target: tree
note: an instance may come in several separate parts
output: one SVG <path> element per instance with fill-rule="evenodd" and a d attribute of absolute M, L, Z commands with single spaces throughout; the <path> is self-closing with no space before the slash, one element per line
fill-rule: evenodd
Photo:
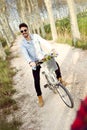
<path fill-rule="evenodd" d="M 58 37 L 57 34 L 55 23 L 53 15 L 52 6 L 51 0 L 44 0 L 48 13 L 49 18 L 51 27 L 52 35 L 53 40 L 56 41 Z"/>
<path fill-rule="evenodd" d="M 0 41 L 0 58 L 4 60 L 6 60 L 6 54 L 2 45 Z"/>
<path fill-rule="evenodd" d="M 76 45 L 76 40 L 77 42 L 80 38 L 80 34 L 78 26 L 76 13 L 74 0 L 67 0 L 67 3 L 69 8 L 70 16 L 71 26 L 72 36 L 74 45 Z"/>
<path fill-rule="evenodd" d="M 40 34 L 40 30 L 42 35 L 44 37 L 45 37 L 45 33 L 44 26 L 43 22 L 40 16 L 40 12 L 39 5 L 37 0 L 34 0 L 33 8 L 34 8 L 33 12 L 34 18 L 34 24 L 37 26 L 35 26 L 37 30 L 38 34 Z"/>
<path fill-rule="evenodd" d="M 0 3 L 0 15 L 1 13 L 0 18 L 0 23 L 2 30 L 3 33 L 5 38 L 6 39 L 9 46 L 11 45 L 11 41 L 12 43 L 15 39 L 15 35 L 12 29 L 11 28 L 10 23 L 9 25 L 8 16 L 9 18 L 7 8 L 7 4 L 5 0 L 1 0 Z"/>
<path fill-rule="evenodd" d="M 7 45 L 10 46 L 10 41 L 7 35 L 6 31 L 3 26 L 1 19 L 0 22 L 1 27 L 0 30 L 1 28 L 1 33 L 2 33 L 7 42 Z"/>

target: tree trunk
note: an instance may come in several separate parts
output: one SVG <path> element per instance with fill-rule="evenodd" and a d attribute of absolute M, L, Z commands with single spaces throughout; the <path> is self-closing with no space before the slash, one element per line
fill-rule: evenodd
<path fill-rule="evenodd" d="M 11 44 L 6 32 L 0 19 L 0 24 L 2 29 L 3 35 L 7 42 L 7 45 L 10 46 Z"/>
<path fill-rule="evenodd" d="M 41 29 L 42 35 L 44 38 L 46 35 L 44 28 L 44 25 L 41 25 Z"/>
<path fill-rule="evenodd" d="M 10 35 L 12 36 L 13 42 L 15 40 L 16 36 L 12 30 L 9 24 L 8 18 L 7 17 L 5 13 L 5 20 L 7 24 L 8 28 L 10 32 Z"/>
<path fill-rule="evenodd" d="M 75 46 L 76 42 L 76 41 L 80 39 L 80 34 L 78 26 L 76 13 L 74 0 L 67 0 L 68 5 L 70 14 L 71 28 L 73 41 Z"/>
<path fill-rule="evenodd" d="M 52 35 L 53 40 L 56 41 L 58 37 L 56 28 L 55 23 L 55 21 L 53 15 L 52 9 L 52 5 L 50 0 L 45 0 L 46 7 L 47 9 L 50 22 L 51 27 Z"/>
<path fill-rule="evenodd" d="M 29 6 L 29 1 L 27 0 L 26 2 L 25 0 L 16 0 L 16 6 L 17 6 L 17 10 L 21 20 L 21 22 L 24 22 L 29 25 L 29 17 L 28 17 L 31 9 L 28 8 L 32 8 Z M 28 2 L 28 3 L 27 3 Z M 29 6 L 29 7 L 28 6 Z"/>
<path fill-rule="evenodd" d="M 0 58 L 4 60 L 6 60 L 6 54 L 3 47 L 2 46 L 1 41 L 0 43 Z"/>

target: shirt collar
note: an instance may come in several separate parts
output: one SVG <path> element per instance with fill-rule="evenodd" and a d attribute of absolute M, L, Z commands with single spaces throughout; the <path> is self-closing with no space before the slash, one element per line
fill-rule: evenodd
<path fill-rule="evenodd" d="M 29 35 L 31 39 L 31 40 L 29 41 L 27 41 L 23 36 L 23 38 L 24 44 L 25 42 L 30 43 L 30 42 L 32 39 L 33 41 L 33 36 L 34 35 L 30 34 Z"/>

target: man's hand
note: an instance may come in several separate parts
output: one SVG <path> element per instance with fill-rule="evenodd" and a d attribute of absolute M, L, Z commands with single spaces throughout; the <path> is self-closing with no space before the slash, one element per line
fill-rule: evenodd
<path fill-rule="evenodd" d="M 35 62 L 31 62 L 29 63 L 30 67 L 36 67 L 36 63 Z"/>

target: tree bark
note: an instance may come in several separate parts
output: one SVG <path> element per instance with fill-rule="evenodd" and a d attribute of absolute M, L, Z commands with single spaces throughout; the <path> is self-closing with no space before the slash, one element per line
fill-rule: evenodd
<path fill-rule="evenodd" d="M 8 18 L 7 17 L 5 13 L 5 20 L 7 24 L 8 28 L 10 32 L 10 35 L 12 36 L 13 42 L 15 40 L 16 36 L 12 30 L 9 24 Z"/>
<path fill-rule="evenodd" d="M 7 42 L 7 44 L 10 48 L 11 44 L 10 41 L 5 30 L 1 21 L 0 19 L 0 23 L 2 30 L 2 31 L 4 35 L 3 35 Z"/>
<path fill-rule="evenodd" d="M 53 17 L 52 4 L 50 0 L 45 0 L 46 7 L 47 9 L 50 22 L 51 27 L 52 35 L 53 40 L 56 41 L 58 37 L 56 28 L 55 23 L 54 17 Z"/>
<path fill-rule="evenodd" d="M 70 16 L 71 26 L 72 36 L 74 44 L 75 45 L 77 40 L 81 39 L 80 38 L 79 26 L 78 28 L 78 26 L 76 13 L 74 0 L 67 0 L 67 3 L 69 8 Z"/>
<path fill-rule="evenodd" d="M 6 60 L 6 54 L 3 47 L 2 48 L 2 43 L 0 41 L 0 58 L 4 60 Z"/>

